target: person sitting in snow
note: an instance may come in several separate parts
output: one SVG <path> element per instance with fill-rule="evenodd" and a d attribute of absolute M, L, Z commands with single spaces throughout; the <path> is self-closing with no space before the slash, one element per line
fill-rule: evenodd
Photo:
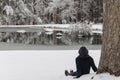
<path fill-rule="evenodd" d="M 93 71 L 96 72 L 97 71 L 97 67 L 96 67 L 93 59 L 88 53 L 88 49 L 87 48 L 83 46 L 83 47 L 80 48 L 78 52 L 79 54 L 79 55 L 76 59 L 76 67 L 77 71 L 73 72 L 73 70 L 70 71 L 70 74 L 66 69 L 65 71 L 65 75 L 68 76 L 68 75 L 71 76 L 76 76 L 73 78 L 78 78 L 83 75 L 85 74 L 89 74 L 90 73 L 90 69 L 92 66 Z"/>

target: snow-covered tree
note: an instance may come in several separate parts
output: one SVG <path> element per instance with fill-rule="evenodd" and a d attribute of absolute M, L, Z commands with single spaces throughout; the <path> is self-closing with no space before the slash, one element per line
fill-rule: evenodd
<path fill-rule="evenodd" d="M 60 23 L 61 23 L 63 19 L 64 21 L 66 19 L 68 22 L 71 18 L 71 20 L 75 19 L 75 16 L 76 12 L 74 8 L 74 1 L 72 0 L 53 0 L 53 1 L 49 3 L 49 5 L 46 9 L 46 13 L 49 14 L 50 17 L 52 17 L 52 20 L 51 18 L 49 19 L 55 22 Z"/>
<path fill-rule="evenodd" d="M 10 20 L 9 19 L 10 24 L 31 24 L 48 23 L 52 23 L 50 22 L 59 23 L 63 23 L 63 21 L 67 21 L 65 23 L 79 22 L 79 21 L 81 22 L 85 20 L 96 22 L 98 22 L 102 21 L 102 0 L 0 0 L 0 13 L 2 17 L 4 23 L 6 24 L 6 22 L 4 22 L 5 18 L 7 19 L 9 17 L 4 15 L 4 11 L 8 13 L 6 14 L 12 14 Z"/>
<path fill-rule="evenodd" d="M 7 16 L 9 16 L 13 15 L 14 11 L 12 7 L 8 5 L 5 5 L 4 9 L 3 7 L 3 11 L 5 11 Z"/>

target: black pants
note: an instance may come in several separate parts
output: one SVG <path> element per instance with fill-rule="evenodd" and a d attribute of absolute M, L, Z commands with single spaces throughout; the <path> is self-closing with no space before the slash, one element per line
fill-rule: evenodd
<path fill-rule="evenodd" d="M 82 75 L 78 72 L 73 72 L 69 74 L 72 76 L 76 76 L 78 78 Z"/>

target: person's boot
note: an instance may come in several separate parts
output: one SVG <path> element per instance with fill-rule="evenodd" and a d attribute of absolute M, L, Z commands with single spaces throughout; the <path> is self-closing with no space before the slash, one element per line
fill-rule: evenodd
<path fill-rule="evenodd" d="M 73 70 L 70 70 L 70 74 L 74 73 L 73 72 Z"/>
<path fill-rule="evenodd" d="M 65 75 L 68 76 L 69 74 L 69 73 L 66 69 L 65 71 Z"/>

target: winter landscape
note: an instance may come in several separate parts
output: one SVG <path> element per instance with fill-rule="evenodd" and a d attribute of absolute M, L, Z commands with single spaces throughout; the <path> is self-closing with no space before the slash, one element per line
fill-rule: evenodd
<path fill-rule="evenodd" d="M 100 44 L 101 46 L 102 40 L 101 42 L 102 26 L 102 1 L 96 0 L 97 1 L 93 0 L 89 1 L 90 0 L 83 1 L 85 0 L 4 0 L 0 0 L 0 42 L 11 43 L 23 44 L 32 45 L 79 45 L 88 44 L 86 45 Z"/>
<path fill-rule="evenodd" d="M 78 51 L 81 46 L 85 46 L 87 47 L 89 51 L 89 55 L 93 58 L 97 67 L 98 67 L 100 60 L 102 44 L 103 24 L 103 1 L 101 0 L 0 0 L 0 80 L 74 80 L 74 78 L 70 76 L 65 76 L 64 72 L 67 68 L 67 70 L 72 70 L 76 71 L 76 68 L 75 59 L 78 55 Z M 120 77 L 115 77 L 115 76 L 108 73 L 97 74 L 91 69 L 89 74 L 84 75 L 79 78 L 76 79 L 79 80 L 120 80 Z"/>
<path fill-rule="evenodd" d="M 64 74 L 64 70 L 68 69 L 69 70 L 74 69 L 72 70 L 76 70 L 75 63 L 75 57 L 78 56 L 78 50 L 52 50 L 34 51 L 25 51 L 21 50 L 23 51 L 0 51 L 0 79 L 3 80 L 74 80 L 73 77 L 67 76 L 67 78 Z M 109 75 L 109 73 L 107 73 L 96 75 L 91 69 L 91 73 L 86 75 L 84 75 L 77 79 L 78 80 L 119 80 L 120 78 L 120 77 L 116 77 L 112 75 Z M 100 57 L 100 50 L 89 50 L 89 54 L 93 57 L 96 65 L 98 66 Z M 94 76 L 94 79 L 92 79 L 90 78 Z"/>
<path fill-rule="evenodd" d="M 102 22 L 102 1 L 98 0 L 0 0 L 0 23 L 3 25 L 25 25 L 42 24 L 50 23 L 55 24 L 53 23 L 58 24 L 65 23 L 63 24 L 70 23 L 82 22 L 86 20 L 91 21 L 97 23 Z"/>

